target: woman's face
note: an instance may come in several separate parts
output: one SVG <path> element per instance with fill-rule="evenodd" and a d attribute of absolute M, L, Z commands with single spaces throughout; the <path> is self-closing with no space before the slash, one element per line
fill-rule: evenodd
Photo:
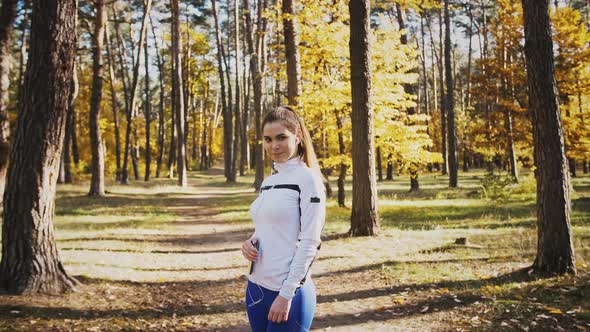
<path fill-rule="evenodd" d="M 264 147 L 266 152 L 274 162 L 281 163 L 290 159 L 296 155 L 298 146 L 300 139 L 296 134 L 290 131 L 281 122 L 277 121 L 275 122 L 271 122 L 266 124 L 263 129 Z"/>

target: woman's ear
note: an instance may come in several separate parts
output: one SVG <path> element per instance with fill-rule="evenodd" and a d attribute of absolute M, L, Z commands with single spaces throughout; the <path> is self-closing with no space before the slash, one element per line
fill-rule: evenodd
<path fill-rule="evenodd" d="M 302 138 L 303 134 L 300 128 L 297 128 L 296 136 L 296 140 L 297 144 L 299 144 L 303 141 Z"/>

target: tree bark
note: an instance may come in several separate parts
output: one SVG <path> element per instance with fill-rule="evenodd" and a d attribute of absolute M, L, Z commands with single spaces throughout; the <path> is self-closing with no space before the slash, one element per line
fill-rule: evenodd
<path fill-rule="evenodd" d="M 54 237 L 53 226 L 57 175 L 64 137 L 67 112 L 73 73 L 77 36 L 76 28 L 77 2 L 73 0 L 34 0 L 33 5 L 29 57 L 23 92 L 20 97 L 18 123 L 9 165 L 3 213 L 2 238 L 2 261 L 0 265 L 0 288 L 14 294 L 59 293 L 75 289 L 76 280 L 68 276 L 60 259 Z"/>
<path fill-rule="evenodd" d="M 377 165 L 378 181 L 381 182 L 383 181 L 383 173 L 382 162 L 381 149 L 378 145 L 376 150 L 377 156 Z"/>
<path fill-rule="evenodd" d="M 438 11 L 439 25 L 439 55 L 437 63 L 440 81 L 439 88 L 440 101 L 441 123 L 441 144 L 443 160 L 442 169 L 442 175 L 448 175 L 448 150 L 447 125 L 448 125 L 446 108 L 445 106 L 446 102 L 445 87 L 445 63 L 446 55 L 443 48 L 443 18 L 441 13 L 442 9 Z"/>
<path fill-rule="evenodd" d="M 538 233 L 537 254 L 533 267 L 536 272 L 557 274 L 576 273 L 575 260 L 570 220 L 571 208 L 569 171 L 564 149 L 564 139 L 560 116 L 559 104 L 556 92 L 555 71 L 548 0 L 522 0 L 523 7 L 525 38 L 525 53 L 527 68 L 530 107 L 533 118 L 533 133 L 537 180 L 537 215 Z"/>
<path fill-rule="evenodd" d="M 419 191 L 419 183 L 418 176 L 419 176 L 418 172 L 412 169 L 409 171 L 410 177 L 410 192 L 415 192 Z"/>
<path fill-rule="evenodd" d="M 261 61 L 261 51 L 260 47 L 254 48 L 254 43 L 252 31 L 253 27 L 248 0 L 243 0 L 243 3 L 246 19 L 248 50 L 250 57 L 250 75 L 253 81 L 254 103 L 255 141 L 255 148 L 252 154 L 255 161 L 255 179 L 253 185 L 256 191 L 259 191 L 264 175 L 264 165 L 262 139 L 261 117 L 262 109 L 262 83 L 263 71 L 259 72 Z M 261 25 L 263 7 L 266 8 L 266 0 L 259 2 L 258 12 L 259 28 Z M 256 35 L 258 39 L 257 44 L 259 47 L 263 41 L 262 30 L 258 28 Z"/>
<path fill-rule="evenodd" d="M 159 76 L 160 94 L 159 92 L 160 99 L 159 103 L 158 124 L 158 151 L 156 167 L 156 178 L 159 178 L 161 175 L 161 170 L 163 159 L 164 152 L 165 148 L 165 134 L 166 130 L 165 119 L 165 101 L 163 69 L 163 61 L 162 61 L 158 45 L 158 38 L 156 37 L 155 30 L 151 17 L 149 16 L 152 33 L 154 37 L 154 44 L 156 53 L 156 57 L 158 68 Z"/>
<path fill-rule="evenodd" d="M 105 5 L 104 0 L 94 0 L 96 11 L 95 24 L 95 28 L 93 36 L 93 77 L 92 92 L 90 104 L 89 127 L 90 131 L 91 151 L 92 156 L 91 167 L 91 178 L 89 196 L 105 196 L 104 175 L 104 152 L 99 124 L 100 118 L 102 98 L 103 74 L 103 49 L 105 29 Z"/>
<path fill-rule="evenodd" d="M 392 156 L 393 155 L 389 154 L 387 159 L 386 172 L 386 180 L 391 181 L 393 180 L 393 176 L 394 170 Z"/>
<path fill-rule="evenodd" d="M 107 56 L 109 63 L 110 93 L 111 91 L 111 104 L 113 116 L 113 122 L 115 133 L 115 146 L 116 168 L 116 180 L 120 182 L 121 172 L 121 157 L 120 134 L 119 113 L 118 104 L 118 100 L 115 88 L 115 65 L 114 56 L 112 52 L 112 47 L 110 35 L 110 32 L 107 24 L 105 33 L 106 37 L 106 42 Z"/>
<path fill-rule="evenodd" d="M 145 76 L 144 80 L 145 84 L 145 126 L 145 170 L 144 181 L 149 181 L 151 174 L 151 136 L 150 132 L 151 124 L 151 114 L 152 110 L 151 99 L 150 83 L 149 70 L 149 59 L 148 44 L 148 40 L 146 37 L 145 41 L 144 52 L 145 59 L 144 63 L 145 69 Z"/>
<path fill-rule="evenodd" d="M 301 74 L 300 57 L 298 47 L 299 43 L 298 36 L 298 29 L 296 19 L 296 14 L 294 8 L 294 0 L 282 0 L 283 25 L 284 31 L 284 37 L 287 66 L 287 95 L 289 105 L 294 106 L 298 108 L 299 104 L 299 98 L 301 94 L 300 79 Z"/>
<path fill-rule="evenodd" d="M 338 207 L 345 207 L 345 183 L 347 170 L 347 166 L 345 162 L 340 162 L 340 170 L 337 182 L 338 188 Z M 338 132 L 338 138 L 339 154 L 343 156 L 346 154 L 344 140 L 342 117 L 336 110 L 336 121 Z"/>
<path fill-rule="evenodd" d="M 151 8 L 152 0 L 146 0 L 144 4 L 144 10 L 142 18 L 138 47 L 137 48 L 137 56 L 134 63 L 132 84 L 130 88 L 129 105 L 127 112 L 127 121 L 124 154 L 123 170 L 121 180 L 121 184 L 128 184 L 128 157 L 130 153 L 131 145 L 131 137 L 133 113 L 136 107 L 136 95 L 137 95 L 140 58 L 143 43 L 146 37 L 147 19 Z M 137 171 L 135 172 L 136 178 L 138 177 Z"/>
<path fill-rule="evenodd" d="M 173 68 L 173 84 L 175 87 L 175 93 L 173 96 L 173 101 L 175 104 L 176 122 L 177 142 L 177 156 L 176 156 L 178 180 L 178 185 L 182 187 L 187 187 L 186 147 L 185 134 L 185 113 L 184 115 L 185 109 L 182 86 L 182 70 L 181 47 L 179 20 L 179 15 L 178 0 L 171 0 L 172 14 L 172 38 Z"/>
<path fill-rule="evenodd" d="M 17 0 L 2 0 L 0 10 L 0 203 L 2 202 L 5 184 L 6 173 L 9 159 L 10 143 L 10 127 L 7 107 L 8 99 L 8 94 L 9 80 L 8 69 L 10 54 L 10 43 L 12 35 L 13 25 L 16 15 L 16 10 Z"/>
<path fill-rule="evenodd" d="M 377 202 L 377 194 L 375 172 L 373 113 L 371 92 L 372 80 L 370 32 L 370 5 L 368 0 L 351 0 L 349 4 L 350 20 L 350 40 L 349 44 L 351 64 L 352 119 L 352 133 L 353 141 L 352 147 L 353 181 L 353 197 L 351 219 L 351 228 L 349 232 L 352 236 L 364 236 L 377 234 L 379 230 L 379 220 Z"/>
<path fill-rule="evenodd" d="M 225 72 L 223 69 L 224 48 L 221 39 L 220 30 L 216 6 L 216 0 L 212 0 L 212 10 L 214 18 L 216 35 L 218 68 L 220 79 L 221 90 L 222 110 L 224 126 L 224 136 L 223 140 L 224 144 L 224 172 L 227 182 L 235 182 L 235 176 L 233 176 L 231 171 L 232 167 L 233 138 L 232 131 L 232 114 L 227 101 L 225 85 Z"/>
<path fill-rule="evenodd" d="M 445 32 L 445 58 L 446 90 L 445 96 L 446 100 L 447 128 L 448 150 L 449 183 L 449 187 L 454 188 L 458 187 L 458 163 L 456 147 L 457 143 L 455 123 L 454 96 L 454 91 L 453 74 L 451 60 L 451 54 L 450 17 L 448 5 L 449 0 L 445 0 L 444 6 Z"/>
<path fill-rule="evenodd" d="M 242 9 L 242 31 L 243 29 L 242 38 L 242 80 L 243 92 L 242 109 L 241 140 L 240 138 L 241 146 L 241 162 L 240 167 L 244 169 L 244 171 L 249 172 L 250 166 L 250 153 L 249 138 L 248 134 L 249 130 L 250 114 L 250 100 L 252 84 L 250 83 L 251 79 L 250 71 L 247 70 L 246 60 L 248 52 L 248 38 L 252 37 L 247 35 L 248 31 L 252 32 L 251 26 L 249 31 L 247 28 L 245 6 Z"/>
<path fill-rule="evenodd" d="M 70 95 L 68 101 L 68 107 L 65 132 L 63 154 L 64 158 L 64 182 L 69 184 L 73 182 L 73 178 L 71 168 L 71 158 L 72 160 L 71 152 L 75 135 L 75 100 L 78 94 L 78 84 L 76 68 L 76 63 L 74 63 L 74 67 L 73 71 L 71 88 L 70 91 Z"/>
<path fill-rule="evenodd" d="M 242 117 L 242 102 L 240 80 L 241 65 L 240 54 L 240 46 L 239 42 L 240 38 L 239 25 L 240 27 L 239 18 L 239 0 L 233 0 L 234 8 L 234 41 L 235 63 L 235 90 L 234 131 L 236 138 L 234 141 L 233 148 L 234 162 L 237 163 L 238 154 L 240 155 L 239 170 L 239 175 L 244 177 L 245 165 L 246 161 L 243 152 L 241 155 L 239 150 L 240 150 L 242 134 L 241 131 Z"/>

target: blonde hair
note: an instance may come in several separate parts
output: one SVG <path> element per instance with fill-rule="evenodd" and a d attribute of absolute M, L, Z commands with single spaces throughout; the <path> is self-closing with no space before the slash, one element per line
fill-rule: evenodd
<path fill-rule="evenodd" d="M 298 145 L 297 154 L 301 157 L 308 167 L 317 171 L 320 172 L 320 168 L 312 143 L 311 137 L 301 117 L 289 106 L 279 106 L 265 115 L 261 126 L 264 130 L 264 126 L 269 123 L 279 122 L 291 132 L 297 135 L 298 131 L 301 133 L 300 142 Z"/>

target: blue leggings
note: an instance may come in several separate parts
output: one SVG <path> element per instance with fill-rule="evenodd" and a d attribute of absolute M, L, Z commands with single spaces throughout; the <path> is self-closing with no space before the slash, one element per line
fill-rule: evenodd
<path fill-rule="evenodd" d="M 308 280 L 302 287 L 297 290 L 292 300 L 287 322 L 279 323 L 274 323 L 268 320 L 268 316 L 272 303 L 280 292 L 270 290 L 249 281 L 246 292 L 246 308 L 252 332 L 274 332 L 285 331 L 304 332 L 310 330 L 316 305 L 316 292 L 315 287 L 312 281 Z"/>

